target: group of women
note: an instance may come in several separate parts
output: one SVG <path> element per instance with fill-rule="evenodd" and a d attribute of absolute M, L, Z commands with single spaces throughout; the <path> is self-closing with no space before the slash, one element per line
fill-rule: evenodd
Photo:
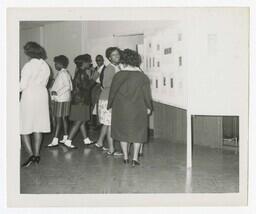
<path fill-rule="evenodd" d="M 20 90 L 21 94 L 20 105 L 20 130 L 21 138 L 30 157 L 21 165 L 27 167 L 34 163 L 40 164 L 40 147 L 42 140 L 42 133 L 46 133 L 51 132 L 50 119 L 50 110 L 55 119 L 56 123 L 52 141 L 46 146 L 49 148 L 55 147 L 61 144 L 70 149 L 78 148 L 72 142 L 79 129 L 83 137 L 83 144 L 88 145 L 94 143 L 94 146 L 100 149 L 107 150 L 107 155 L 123 155 L 123 161 L 125 165 L 129 163 L 130 144 L 134 144 L 131 165 L 133 166 L 139 165 L 139 153 L 142 144 L 147 141 L 148 121 L 148 116 L 152 111 L 152 104 L 149 78 L 140 70 L 141 58 L 137 52 L 130 49 L 126 49 L 122 51 L 116 47 L 111 47 L 107 49 L 105 55 L 110 63 L 105 67 L 103 58 L 100 54 L 96 57 L 97 69 L 92 68 L 92 60 L 89 54 L 78 55 L 74 60 L 76 67 L 74 78 L 72 79 L 67 69 L 69 62 L 68 58 L 62 54 L 53 58 L 57 74 L 53 83 L 48 93 L 47 86 L 51 72 L 49 66 L 45 61 L 47 57 L 45 49 L 35 42 L 28 42 L 24 47 L 24 52 L 28 57 L 28 61 L 21 70 Z M 92 88 L 99 88 L 99 95 L 96 100 L 94 108 L 98 115 L 99 121 L 102 125 L 99 137 L 96 142 L 91 141 L 87 135 L 86 128 L 87 122 L 90 118 L 92 101 L 91 96 Z M 118 153 L 115 149 L 114 140 L 120 142 L 122 153 Z M 59 140 L 62 124 L 63 126 L 63 138 Z M 104 146 L 104 139 L 107 138 L 108 146 Z M 72 121 L 72 125 L 69 129 L 69 121 Z M 50 91 L 50 103 L 49 100 L 49 93 Z"/>

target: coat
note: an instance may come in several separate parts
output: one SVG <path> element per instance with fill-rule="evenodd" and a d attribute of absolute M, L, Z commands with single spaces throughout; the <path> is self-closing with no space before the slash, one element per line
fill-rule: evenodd
<path fill-rule="evenodd" d="M 47 63 L 42 59 L 37 59 L 33 58 L 23 66 L 21 73 L 20 90 L 22 94 L 20 102 L 20 134 L 25 135 L 30 134 L 34 132 L 45 133 L 50 132 L 50 127 L 49 104 L 49 99 L 48 92 L 46 87 L 50 74 L 50 69 Z"/>
<path fill-rule="evenodd" d="M 81 70 L 77 70 L 75 74 L 75 76 L 73 80 L 73 84 L 72 99 L 72 104 L 83 104 L 90 105 L 91 101 L 90 93 L 91 88 L 95 83 L 95 81 L 91 79 L 89 79 L 89 77 L 86 71 Z"/>
<path fill-rule="evenodd" d="M 147 76 L 143 73 L 139 71 L 133 71 L 125 70 L 117 73 L 113 78 L 108 101 L 108 109 L 112 108 L 111 134 L 113 138 L 120 141 L 131 142 L 143 143 L 147 141 L 148 131 L 148 118 L 147 109 L 152 110 L 152 102 L 151 95 L 150 82 Z"/>

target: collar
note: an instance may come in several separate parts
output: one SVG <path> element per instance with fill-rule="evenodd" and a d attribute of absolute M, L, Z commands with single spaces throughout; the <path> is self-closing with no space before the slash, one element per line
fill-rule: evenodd
<path fill-rule="evenodd" d="M 113 63 L 109 63 L 115 68 L 115 72 L 119 72 L 121 70 L 120 65 L 121 64 L 115 65 Z"/>
<path fill-rule="evenodd" d="M 118 65 L 116 65 L 110 62 L 111 65 L 115 67 L 118 67 Z"/>
<path fill-rule="evenodd" d="M 102 70 L 105 65 L 104 64 L 99 67 L 97 66 L 98 71 L 99 70 Z"/>
<path fill-rule="evenodd" d="M 135 71 L 140 71 L 141 72 L 140 68 L 139 67 L 127 65 L 125 68 L 122 63 L 121 65 L 120 63 L 121 70 Z"/>

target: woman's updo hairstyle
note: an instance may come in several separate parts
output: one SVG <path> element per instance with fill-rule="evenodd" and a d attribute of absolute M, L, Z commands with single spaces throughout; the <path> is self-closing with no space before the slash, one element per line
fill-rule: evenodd
<path fill-rule="evenodd" d="M 92 62 L 91 55 L 87 54 L 85 54 L 77 56 L 74 60 L 74 62 L 78 68 L 80 68 L 84 62 L 89 63 L 91 64 Z"/>

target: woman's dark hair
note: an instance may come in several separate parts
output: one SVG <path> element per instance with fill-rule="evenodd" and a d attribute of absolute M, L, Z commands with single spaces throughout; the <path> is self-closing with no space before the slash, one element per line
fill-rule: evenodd
<path fill-rule="evenodd" d="M 68 68 L 67 67 L 69 63 L 69 59 L 65 56 L 63 55 L 59 55 L 59 56 L 54 57 L 54 61 L 55 63 L 59 63 L 63 65 L 64 68 Z"/>
<path fill-rule="evenodd" d="M 111 54 L 113 54 L 111 53 L 117 50 L 120 54 L 120 49 L 117 47 L 110 47 L 106 49 L 105 55 L 107 59 L 109 59 Z"/>
<path fill-rule="evenodd" d="M 96 56 L 95 59 L 100 58 L 104 60 L 103 56 L 99 54 L 99 55 Z"/>
<path fill-rule="evenodd" d="M 120 59 L 121 63 L 122 63 L 133 66 L 139 67 L 141 63 L 141 56 L 135 51 L 130 49 L 126 49 L 121 52 L 121 61 Z"/>
<path fill-rule="evenodd" d="M 47 57 L 45 49 L 37 43 L 35 42 L 29 41 L 31 42 L 27 42 L 24 47 L 24 51 L 26 55 L 32 58 L 40 59 L 44 59 L 44 61 Z"/>
<path fill-rule="evenodd" d="M 92 60 L 90 55 L 88 54 L 83 54 L 85 55 L 81 55 L 77 56 L 74 60 L 74 64 L 75 63 L 77 67 L 82 67 L 80 66 L 84 63 L 82 62 L 92 63 Z"/>

